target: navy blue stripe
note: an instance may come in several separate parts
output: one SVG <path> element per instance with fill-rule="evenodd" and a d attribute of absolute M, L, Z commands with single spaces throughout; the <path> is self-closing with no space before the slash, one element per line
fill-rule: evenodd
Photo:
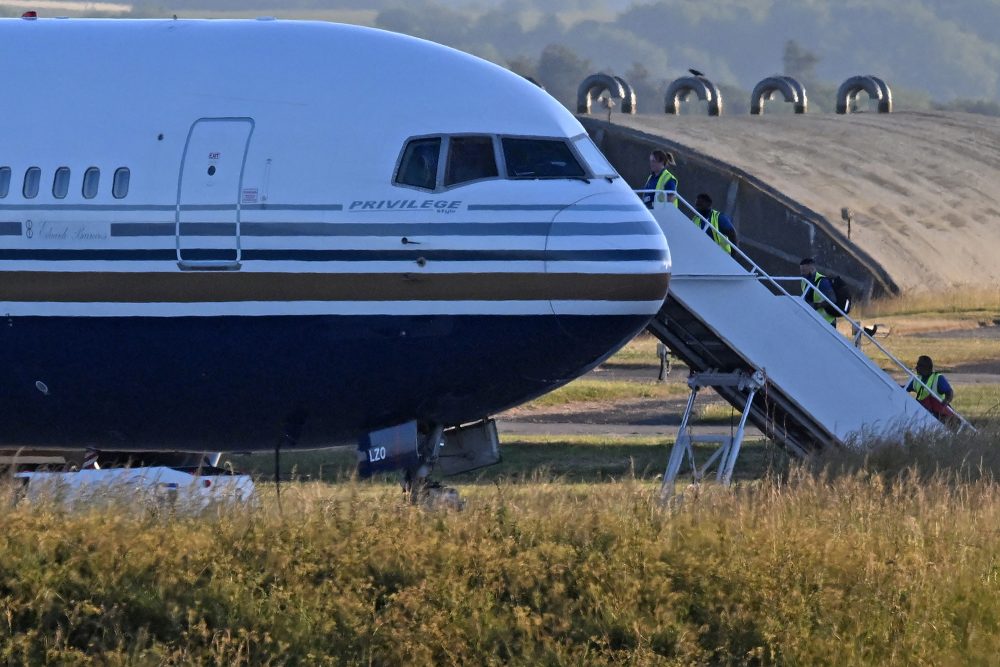
<path fill-rule="evenodd" d="M 180 206 L 180 211 L 235 211 L 237 208 L 237 204 L 234 203 L 230 204 L 219 204 L 197 205 L 193 205 L 185 204 Z"/>
<path fill-rule="evenodd" d="M 0 440 L 6 450 L 24 445 L 81 449 L 94 443 L 125 442 L 152 449 L 177 450 L 274 449 L 275 415 L 286 415 L 293 408 L 309 416 L 298 445 L 316 447 L 352 440 L 361 432 L 402 423 L 420 414 L 443 424 L 468 423 L 538 395 L 589 368 L 635 335 L 648 322 L 648 316 L 310 316 L 149 318 L 22 317 L 5 329 L 0 361 L 5 373 L 0 409 L 5 418 Z M 35 388 L 34 380 L 42 379 L 53 391 L 44 398 Z"/>
<path fill-rule="evenodd" d="M 604 235 L 610 236 L 625 235 L 658 236 L 662 234 L 658 226 L 653 221 L 631 221 L 608 223 L 577 223 L 560 221 L 553 224 L 551 235 L 556 236 L 581 236 Z"/>
<path fill-rule="evenodd" d="M 20 236 L 22 232 L 21 222 L 0 222 L 0 236 Z"/>
<path fill-rule="evenodd" d="M 641 204 L 632 205 L 597 205 L 575 204 L 554 205 L 544 204 L 469 204 L 468 210 L 499 211 L 548 211 L 564 209 L 578 211 L 636 211 L 645 210 Z"/>
<path fill-rule="evenodd" d="M 181 249 L 181 259 L 188 261 L 236 261 L 237 254 L 235 249 Z"/>
<path fill-rule="evenodd" d="M 67 204 L 11 205 L 0 204 L 0 211 L 6 210 L 17 211 L 49 210 L 62 211 L 176 211 L 176 205 L 103 205 L 97 204 L 91 205 Z"/>
<path fill-rule="evenodd" d="M 261 237 L 290 236 L 374 236 L 453 235 L 542 236 L 546 235 L 551 223 L 541 222 L 537 223 L 426 223 L 406 224 L 376 223 L 242 223 L 241 234 L 247 236 Z"/>
<path fill-rule="evenodd" d="M 609 223 L 558 223 L 554 225 L 548 222 L 506 223 L 430 223 L 406 224 L 372 223 L 241 223 L 241 235 L 257 237 L 292 236 L 412 236 L 416 235 L 435 236 L 546 236 L 551 228 L 553 234 L 558 236 L 581 235 L 659 235 L 659 230 L 653 224 L 643 221 Z"/>
<path fill-rule="evenodd" d="M 283 237 L 306 236 L 341 237 L 360 236 L 386 237 L 401 236 L 545 236 L 551 230 L 553 236 L 640 235 L 659 235 L 659 229 L 647 221 L 627 221 L 610 223 L 551 223 L 547 222 L 503 223 L 358 223 L 292 222 L 245 222 L 240 225 L 241 235 L 249 237 Z M 173 236 L 177 232 L 175 223 L 111 223 L 112 237 Z M 182 223 L 182 234 L 186 236 L 235 236 L 235 223 Z"/>
<path fill-rule="evenodd" d="M 175 204 L 163 205 L 97 204 L 0 204 L 0 210 L 26 211 L 35 210 L 61 210 L 96 211 L 174 211 L 178 208 Z M 268 210 L 277 211 L 343 211 L 343 204 L 245 204 L 238 207 L 243 210 L 258 211 Z M 188 211 L 203 211 L 236 210 L 237 204 L 195 205 L 186 204 L 181 206 L 181 210 Z"/>
<path fill-rule="evenodd" d="M 171 222 L 169 223 L 111 223 L 111 237 L 164 236 L 176 236 L 176 223 Z"/>
<path fill-rule="evenodd" d="M 244 210 L 257 210 L 262 211 L 266 210 L 281 211 L 339 211 L 343 210 L 343 204 L 245 204 L 240 207 Z"/>
<path fill-rule="evenodd" d="M 181 235 L 185 237 L 198 236 L 220 236 L 235 237 L 237 230 L 236 223 L 180 223 L 180 229 Z"/>
<path fill-rule="evenodd" d="M 608 212 L 612 211 L 621 212 L 634 212 L 646 210 L 644 206 L 639 204 L 633 205 L 587 205 L 575 204 L 568 207 L 568 210 L 575 211 L 587 211 Z"/>
<path fill-rule="evenodd" d="M 16 249 L 2 249 L 0 253 L 0 260 L 74 261 L 89 260 L 126 261 L 177 260 L 176 250 L 92 250 Z"/>
<path fill-rule="evenodd" d="M 262 250 L 243 250 L 243 260 L 278 261 L 415 261 L 420 258 L 430 261 L 619 261 L 664 261 L 667 254 L 657 249 L 558 251 L 526 250 L 449 250 L 433 251 L 411 250 Z M 0 260 L 80 261 L 85 260 L 128 261 L 176 261 L 176 250 L 96 250 L 16 249 L 0 250 Z M 235 260 L 235 249 L 204 249 L 182 249 L 183 260 Z"/>
<path fill-rule="evenodd" d="M 468 210 L 475 210 L 494 211 L 498 210 L 513 211 L 557 211 L 566 208 L 568 204 L 557 204 L 553 205 L 547 204 L 469 204 Z"/>
<path fill-rule="evenodd" d="M 388 251 L 338 250 L 243 250 L 243 259 L 271 261 L 287 260 L 302 261 L 396 261 L 424 259 L 428 261 L 613 261 L 662 261 L 667 258 L 664 252 L 653 249 L 631 250 L 576 251 L 490 250 L 458 250 L 432 251 L 410 250 Z"/>

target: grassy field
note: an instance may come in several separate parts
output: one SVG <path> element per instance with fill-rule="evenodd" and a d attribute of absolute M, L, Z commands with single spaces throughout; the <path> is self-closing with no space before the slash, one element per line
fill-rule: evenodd
<path fill-rule="evenodd" d="M 931 292 L 913 293 L 903 296 L 872 301 L 859 307 L 858 314 L 864 317 L 880 317 L 918 315 L 941 318 L 958 316 L 962 319 L 977 318 L 984 316 L 997 317 L 1000 312 L 1000 288 L 987 288 L 975 286 L 970 286 L 960 289 L 953 289 L 943 292 Z"/>
<path fill-rule="evenodd" d="M 683 397 L 691 392 L 685 384 L 670 384 L 651 381 L 607 381 L 591 379 L 587 377 L 572 382 L 535 400 L 525 404 L 526 408 L 550 407 L 590 401 L 612 401 L 626 399 L 660 398 L 661 399 Z"/>
<path fill-rule="evenodd" d="M 538 482 L 604 484 L 630 480 L 655 480 L 665 468 L 673 438 L 631 436 L 556 435 L 505 437 L 501 451 L 501 464 L 446 479 L 447 483 L 458 486 Z M 342 483 L 353 481 L 357 455 L 352 447 L 283 455 L 282 478 L 300 481 L 322 481 Z M 783 475 L 789 467 L 788 457 L 782 450 L 763 440 L 751 438 L 745 441 L 736 473 L 737 479 L 759 479 L 771 474 Z M 273 453 L 226 456 L 226 462 L 238 470 L 268 483 L 274 475 Z M 380 477 L 376 482 L 398 487 L 398 475 Z M 701 462 L 710 454 L 710 450 L 698 447 L 695 457 Z"/>
<path fill-rule="evenodd" d="M 657 501 L 655 483 L 627 477 L 615 484 L 593 485 L 555 479 L 467 486 L 465 511 L 427 510 L 402 503 L 398 492 L 382 484 L 296 484 L 285 487 L 281 514 L 265 488 L 257 507 L 170 513 L 125 503 L 68 512 L 50 505 L 20 505 L 0 516 L 0 659 L 7 664 L 85 664 L 97 656 L 104 665 L 215 664 L 222 665 L 431 664 L 829 664 L 994 664 L 1000 642 L 1000 485 L 953 467 L 925 476 L 844 462 L 839 474 L 794 469 L 783 479 L 767 478 L 726 490 L 710 486 L 667 507 Z"/>

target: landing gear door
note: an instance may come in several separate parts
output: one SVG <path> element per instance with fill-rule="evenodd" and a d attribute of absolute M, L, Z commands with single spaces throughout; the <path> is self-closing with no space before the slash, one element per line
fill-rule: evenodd
<path fill-rule="evenodd" d="M 195 122 L 189 131 L 179 177 L 176 217 L 177 251 L 178 265 L 183 270 L 239 270 L 241 263 L 240 230 L 241 201 L 240 197 L 247 153 L 255 123 L 249 118 L 204 118 Z"/>

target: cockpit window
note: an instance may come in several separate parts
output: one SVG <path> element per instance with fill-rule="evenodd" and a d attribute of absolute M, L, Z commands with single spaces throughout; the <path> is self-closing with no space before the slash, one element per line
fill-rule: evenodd
<path fill-rule="evenodd" d="M 493 178 L 498 176 L 493 140 L 491 136 L 456 136 L 449 139 L 448 158 L 444 185 L 449 186 L 480 179 Z"/>
<path fill-rule="evenodd" d="M 577 151 L 587 164 L 592 174 L 599 177 L 609 177 L 614 178 L 619 176 L 616 171 L 590 138 L 588 135 L 582 135 L 572 140 Z"/>
<path fill-rule="evenodd" d="M 397 172 L 396 183 L 431 190 L 435 189 L 441 142 L 440 136 L 435 138 L 416 139 L 409 142 L 406 147 Z"/>
<path fill-rule="evenodd" d="M 11 167 L 0 167 L 0 198 L 6 198 L 9 192 L 11 177 Z"/>
<path fill-rule="evenodd" d="M 502 143 L 508 177 L 533 179 L 544 178 L 586 178 L 586 173 L 565 141 L 549 139 L 503 138 Z"/>

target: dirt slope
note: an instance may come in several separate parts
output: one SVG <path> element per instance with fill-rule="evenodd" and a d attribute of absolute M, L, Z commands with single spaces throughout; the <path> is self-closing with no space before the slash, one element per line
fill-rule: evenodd
<path fill-rule="evenodd" d="M 867 113 L 839 116 L 831 114 L 723 117 L 683 116 L 615 116 L 612 122 L 665 137 L 740 168 L 840 225 L 841 207 L 851 207 L 855 214 L 851 239 L 880 262 L 903 290 L 936 290 L 971 284 L 1000 286 L 1000 118 L 958 113 L 899 112 L 887 115 Z"/>

